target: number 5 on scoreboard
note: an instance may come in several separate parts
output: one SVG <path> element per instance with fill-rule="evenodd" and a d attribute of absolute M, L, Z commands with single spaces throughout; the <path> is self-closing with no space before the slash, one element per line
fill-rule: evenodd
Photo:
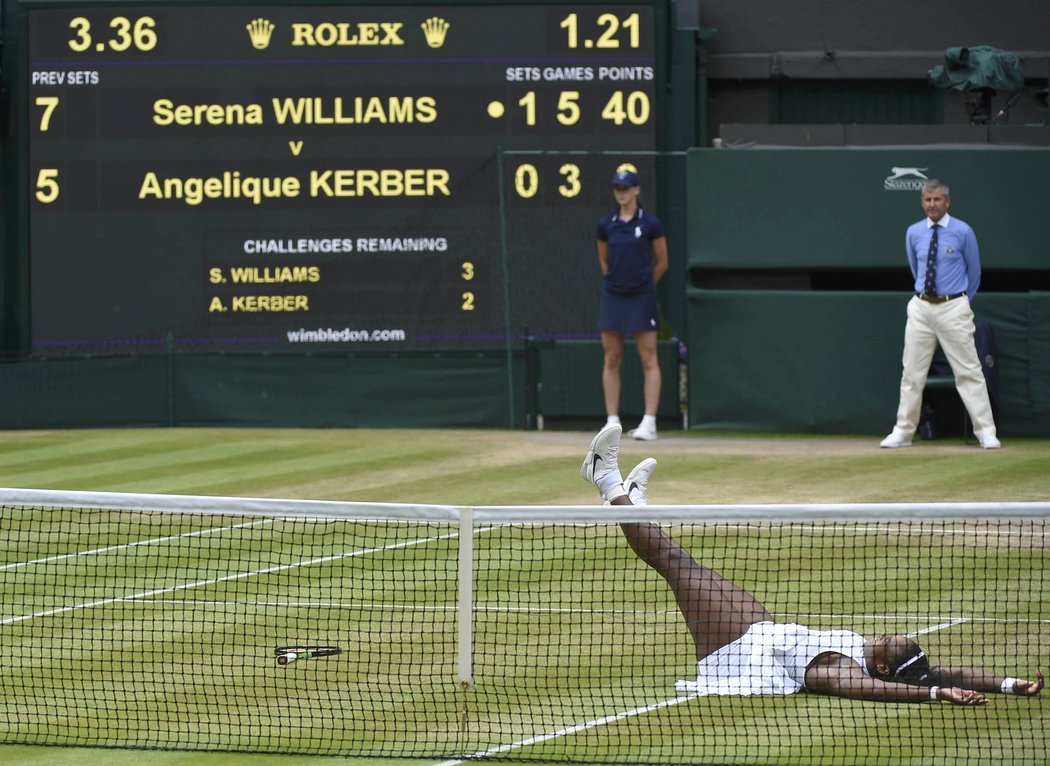
<path fill-rule="evenodd" d="M 45 204 L 49 204 L 55 201 L 59 197 L 58 169 L 52 168 L 43 168 L 38 173 L 35 196 L 38 201 Z"/>

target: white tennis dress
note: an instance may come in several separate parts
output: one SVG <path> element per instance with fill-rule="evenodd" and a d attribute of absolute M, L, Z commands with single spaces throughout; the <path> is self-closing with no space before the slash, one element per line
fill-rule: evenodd
<path fill-rule="evenodd" d="M 697 679 L 677 681 L 675 689 L 706 695 L 727 695 L 792 694 L 805 687 L 805 670 L 813 659 L 826 652 L 836 652 L 852 658 L 869 675 L 864 656 L 865 637 L 853 632 L 842 630 L 813 630 L 803 625 L 766 621 L 753 624 L 743 636 L 699 661 Z"/>

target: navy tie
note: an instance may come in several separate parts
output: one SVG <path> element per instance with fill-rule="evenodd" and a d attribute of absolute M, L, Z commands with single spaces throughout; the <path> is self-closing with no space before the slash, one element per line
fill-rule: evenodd
<path fill-rule="evenodd" d="M 938 241 L 938 230 L 939 226 L 935 223 L 931 228 L 931 236 L 926 267 L 924 289 L 924 294 L 931 296 L 936 296 L 936 272 Z"/>

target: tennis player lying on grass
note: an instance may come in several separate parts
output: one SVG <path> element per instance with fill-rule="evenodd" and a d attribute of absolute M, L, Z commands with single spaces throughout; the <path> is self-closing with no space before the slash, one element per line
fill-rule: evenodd
<path fill-rule="evenodd" d="M 1040 670 L 1035 681 L 1001 676 L 980 668 L 932 666 L 917 643 L 902 635 L 881 635 L 871 640 L 847 630 L 814 630 L 799 624 L 776 623 L 768 610 L 748 592 L 695 561 L 685 549 L 654 523 L 621 523 L 621 529 L 634 551 L 669 583 L 693 639 L 698 663 L 698 679 L 678 682 L 677 689 L 705 694 L 749 695 L 758 694 L 791 694 L 802 689 L 846 698 L 890 702 L 924 702 L 943 700 L 962 705 L 987 704 L 986 691 L 1035 697 L 1045 684 Z M 614 505 L 646 505 L 648 480 L 657 462 L 652 457 L 643 461 L 623 480 L 617 464 L 621 426 L 609 425 L 594 437 L 580 473 L 597 486 L 603 499 Z"/>

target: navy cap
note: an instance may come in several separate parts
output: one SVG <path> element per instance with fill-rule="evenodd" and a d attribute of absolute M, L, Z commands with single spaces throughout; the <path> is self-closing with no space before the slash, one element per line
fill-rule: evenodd
<path fill-rule="evenodd" d="M 611 182 L 611 186 L 622 186 L 629 187 L 640 186 L 639 178 L 637 174 L 628 170 L 619 170 L 614 176 Z"/>

